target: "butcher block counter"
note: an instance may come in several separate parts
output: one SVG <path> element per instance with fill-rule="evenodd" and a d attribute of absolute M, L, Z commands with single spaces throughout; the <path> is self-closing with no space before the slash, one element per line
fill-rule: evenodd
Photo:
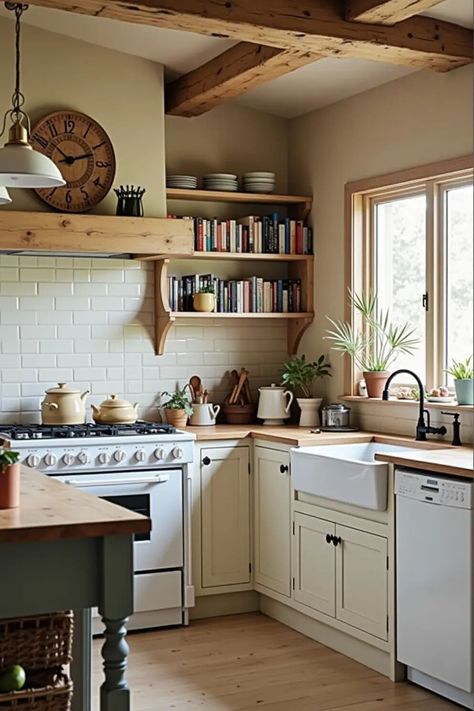
<path fill-rule="evenodd" d="M 473 478 L 473 449 L 466 447 L 453 447 L 448 449 L 437 449 L 433 450 L 421 449 L 414 450 L 412 453 L 400 453 L 392 454 L 388 453 L 376 454 L 375 459 L 410 468 L 420 469 L 436 473 L 468 478 Z"/>
<path fill-rule="evenodd" d="M 97 607 L 104 623 L 106 640 L 102 652 L 104 660 L 104 680 L 100 694 L 100 711 L 130 711 L 130 695 L 126 680 L 128 647 L 125 642 L 127 618 L 133 613 L 133 536 L 137 533 L 147 533 L 151 526 L 149 519 L 75 489 L 22 465 L 20 508 L 0 511 L 0 569 L 2 573 L 2 593 L 0 597 L 0 618 L 21 617 L 71 609 L 75 611 L 72 674 L 74 685 L 72 711 L 91 711 L 91 651 L 90 608 Z"/>
<path fill-rule="evenodd" d="M 21 504 L 19 509 L 0 509 L 0 542 L 48 541 L 75 538 L 84 538 L 125 534 L 149 533 L 152 524 L 149 519 L 136 513 L 85 493 L 25 466 L 21 466 L 20 487 Z"/>

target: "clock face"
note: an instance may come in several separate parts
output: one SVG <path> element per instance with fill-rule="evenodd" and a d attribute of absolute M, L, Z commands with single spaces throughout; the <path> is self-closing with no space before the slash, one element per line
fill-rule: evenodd
<path fill-rule="evenodd" d="M 115 157 L 112 144 L 104 129 L 93 119 L 82 113 L 64 110 L 55 112 L 44 117 L 32 130 L 30 140 L 33 148 L 46 155 L 56 164 L 66 182 L 64 187 L 44 188 L 35 190 L 39 197 L 50 206 L 61 211 L 77 213 L 89 210 L 101 202 L 110 190 L 115 176 Z"/>

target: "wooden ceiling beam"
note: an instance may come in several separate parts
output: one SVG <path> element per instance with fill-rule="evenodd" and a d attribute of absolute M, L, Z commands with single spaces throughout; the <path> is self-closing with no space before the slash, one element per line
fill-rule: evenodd
<path fill-rule="evenodd" d="M 329 56 L 361 58 L 408 66 L 419 69 L 446 71 L 472 62 L 472 30 L 428 17 L 417 16 L 392 26 L 350 22 L 344 19 L 344 0 L 294 0 L 291 4 L 286 0 L 128 0 L 32 0 L 32 4 L 78 13 L 226 38 Z"/>
<path fill-rule="evenodd" d="M 165 92 L 165 101 L 166 113 L 179 116 L 191 117 L 200 115 L 220 104 L 238 96 L 253 88 L 319 59 L 319 55 L 256 44 L 241 42 L 208 62 L 167 85 Z"/>
<path fill-rule="evenodd" d="M 438 4 L 442 0 L 347 0 L 346 11 L 346 19 L 352 21 L 388 25 L 393 25 L 423 12 Z"/>

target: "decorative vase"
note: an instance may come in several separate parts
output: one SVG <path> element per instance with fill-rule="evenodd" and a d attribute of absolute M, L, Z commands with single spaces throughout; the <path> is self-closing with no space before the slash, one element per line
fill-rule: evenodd
<path fill-rule="evenodd" d="M 474 379 L 455 379 L 454 383 L 456 394 L 457 403 L 460 405 L 474 405 Z"/>
<path fill-rule="evenodd" d="M 176 427 L 181 428 L 186 426 L 188 418 L 187 412 L 183 409 L 177 409 L 165 408 L 164 411 L 166 418 L 167 423 Z"/>
<path fill-rule="evenodd" d="M 215 295 L 211 293 L 204 292 L 206 293 L 199 292 L 193 296 L 193 306 L 195 311 L 202 312 L 213 312 L 215 308 Z"/>
<path fill-rule="evenodd" d="M 381 398 L 384 389 L 385 383 L 389 376 L 389 371 L 364 371 L 363 375 L 366 382 L 367 394 L 369 398 Z"/>
<path fill-rule="evenodd" d="M 319 409 L 322 402 L 322 398 L 297 398 L 297 402 L 300 408 L 300 412 L 299 427 L 320 427 Z"/>
<path fill-rule="evenodd" d="M 8 465 L 2 469 L 0 469 L 0 509 L 19 508 L 20 498 L 20 463 L 13 463 L 15 464 Z"/>

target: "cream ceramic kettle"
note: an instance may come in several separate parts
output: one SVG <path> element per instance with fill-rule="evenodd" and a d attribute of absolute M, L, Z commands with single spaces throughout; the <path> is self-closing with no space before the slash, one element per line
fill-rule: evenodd
<path fill-rule="evenodd" d="M 291 391 L 286 390 L 282 387 L 272 384 L 271 386 L 259 388 L 259 401 L 257 417 L 264 420 L 263 425 L 283 425 L 286 418 L 290 417 L 289 410 L 294 397 Z"/>
<path fill-rule="evenodd" d="M 85 391 L 81 395 L 80 391 L 70 387 L 65 383 L 58 383 L 57 387 L 46 390 L 46 395 L 41 404 L 42 420 L 42 424 L 47 425 L 64 425 L 83 424 L 85 421 L 85 401 L 89 391 Z"/>
<path fill-rule="evenodd" d="M 137 421 L 139 404 L 137 403 L 132 404 L 126 400 L 120 399 L 113 393 L 109 399 L 104 400 L 99 406 L 92 404 L 91 407 L 93 412 L 92 416 L 95 422 L 99 424 L 130 424 Z"/>

